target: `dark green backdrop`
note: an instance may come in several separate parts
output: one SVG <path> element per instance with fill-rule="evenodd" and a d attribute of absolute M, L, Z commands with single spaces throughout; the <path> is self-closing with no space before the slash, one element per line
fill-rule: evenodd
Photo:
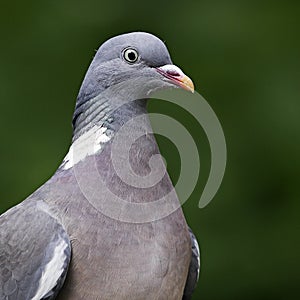
<path fill-rule="evenodd" d="M 193 79 L 197 89 L 208 101 L 218 116 L 225 133 L 228 149 L 227 169 L 222 186 L 212 203 L 204 209 L 198 209 L 197 205 L 209 166 L 209 150 L 205 136 L 199 128 L 198 143 L 203 144 L 203 175 L 196 190 L 184 207 L 186 218 L 200 241 L 202 253 L 202 270 L 199 284 L 194 299 L 273 299 L 294 299 L 299 292 L 300 268 L 299 181 L 300 153 L 300 38 L 300 1 L 223 1 L 219 0 L 191 1 L 101 1 L 91 0 L 81 1 L 69 0 L 51 1 L 32 0 L 22 1 L 0 1 L 0 123 L 1 141 L 0 208 L 1 212 L 22 200 L 46 180 L 54 172 L 67 151 L 71 136 L 71 118 L 75 99 L 82 79 L 96 48 L 109 37 L 129 31 L 144 30 L 158 35 L 166 41 L 174 62 L 181 67 Z M 173 162 L 176 157 L 169 151 L 165 141 L 161 140 L 162 151 Z M 159 111 L 160 103 L 153 103 L 153 108 Z"/>

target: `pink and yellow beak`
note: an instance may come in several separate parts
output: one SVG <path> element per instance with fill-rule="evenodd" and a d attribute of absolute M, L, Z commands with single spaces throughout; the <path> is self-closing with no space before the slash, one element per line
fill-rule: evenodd
<path fill-rule="evenodd" d="M 156 68 L 157 71 L 162 75 L 167 78 L 175 84 L 179 86 L 184 89 L 193 93 L 194 91 L 194 85 L 191 79 L 186 75 L 183 72 L 180 68 L 175 65 L 165 65 L 161 67 Z"/>

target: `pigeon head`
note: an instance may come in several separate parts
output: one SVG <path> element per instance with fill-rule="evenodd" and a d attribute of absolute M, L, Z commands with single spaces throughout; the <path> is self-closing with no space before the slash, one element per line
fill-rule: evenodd
<path fill-rule="evenodd" d="M 87 110 L 91 111 L 91 104 L 97 102 L 102 105 L 113 106 L 116 101 L 126 98 L 135 99 L 147 98 L 151 92 L 161 89 L 173 87 L 180 87 L 193 92 L 194 88 L 193 84 L 190 78 L 183 73 L 183 71 L 172 63 L 169 53 L 164 43 L 158 38 L 152 34 L 141 32 L 134 32 L 120 35 L 112 38 L 103 43 L 98 50 L 87 72 L 78 95 L 75 112 L 73 118 L 73 125 L 76 126 L 76 122 L 79 116 Z"/>
<path fill-rule="evenodd" d="M 110 39 L 101 45 L 96 54 L 92 62 L 81 87 L 78 99 L 84 101 L 91 97 L 95 97 L 105 89 L 121 84 L 123 89 L 128 85 L 128 89 L 135 87 L 134 83 L 135 79 L 137 89 L 142 87 L 138 83 L 144 82 L 147 86 L 150 80 L 149 90 L 170 85 L 180 86 L 188 90 L 193 91 L 194 87 L 192 82 L 177 66 L 173 65 L 168 51 L 164 43 L 158 38 L 152 34 L 141 32 L 135 32 L 117 36 Z"/>

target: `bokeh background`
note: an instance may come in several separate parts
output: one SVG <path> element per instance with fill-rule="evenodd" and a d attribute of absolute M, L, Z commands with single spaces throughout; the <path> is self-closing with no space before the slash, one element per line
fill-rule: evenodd
<path fill-rule="evenodd" d="M 173 59 L 193 80 L 197 89 L 207 100 L 218 116 L 225 133 L 228 150 L 227 168 L 223 183 L 213 201 L 205 209 L 198 209 L 197 205 L 209 170 L 210 156 L 206 137 L 199 126 L 191 121 L 186 122 L 201 149 L 202 170 L 199 184 L 190 199 L 184 206 L 186 218 L 200 240 L 202 255 L 202 269 L 199 283 L 193 299 L 270 299 L 274 300 L 295 299 L 299 293 L 300 269 L 300 227 L 299 216 L 300 125 L 300 1 L 245 1 L 231 0 L 169 1 L 155 0 L 144 2 L 133 0 L 122 1 L 30 0 L 24 1 L 0 1 L 0 132 L 1 138 L 0 209 L 1 213 L 25 198 L 52 175 L 67 152 L 71 137 L 71 119 L 77 93 L 86 70 L 98 46 L 108 38 L 121 33 L 139 30 L 151 32 L 161 37 L 167 44 Z M 176 151 L 171 151 L 166 140 L 159 138 L 162 151 L 169 161 L 171 176 L 176 179 Z M 149 109 L 168 112 L 168 108 L 154 100 Z M 184 121 L 189 120 L 183 111 L 173 109 L 173 113 Z"/>

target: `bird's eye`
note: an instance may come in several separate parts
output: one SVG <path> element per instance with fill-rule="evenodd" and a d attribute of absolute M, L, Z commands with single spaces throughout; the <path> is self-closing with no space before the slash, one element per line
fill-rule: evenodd
<path fill-rule="evenodd" d="M 127 48 L 123 50 L 123 58 L 129 63 L 133 63 L 137 61 L 138 57 L 139 56 L 137 51 L 135 49 L 131 48 Z"/>

